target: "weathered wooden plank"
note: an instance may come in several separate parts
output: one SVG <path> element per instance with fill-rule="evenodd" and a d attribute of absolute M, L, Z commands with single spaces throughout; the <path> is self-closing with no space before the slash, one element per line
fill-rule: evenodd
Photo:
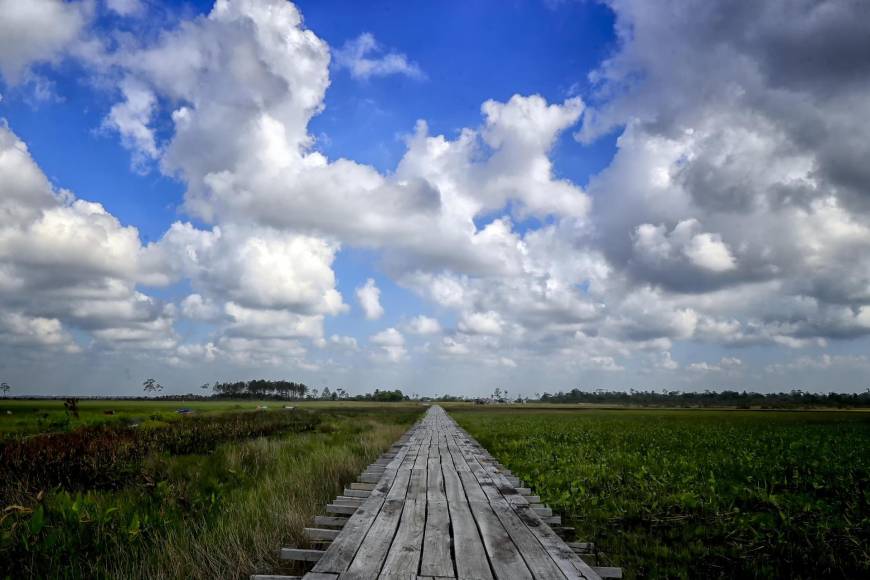
<path fill-rule="evenodd" d="M 424 468 L 420 469 L 414 467 L 411 472 L 407 497 L 415 500 L 420 499 L 425 501 L 427 494 L 427 483 L 428 471 L 425 467 L 426 464 L 424 462 Z"/>
<path fill-rule="evenodd" d="M 549 517 L 553 515 L 552 509 L 551 508 L 538 505 L 531 505 L 530 507 L 540 516 L 545 517 Z"/>
<path fill-rule="evenodd" d="M 525 563 L 517 548 L 494 512 L 489 502 L 474 501 L 469 503 L 473 515 L 478 527 L 493 570 L 498 578 L 531 579 L 532 575 Z"/>
<path fill-rule="evenodd" d="M 304 528 L 303 532 L 306 537 L 313 540 L 334 540 L 340 532 L 340 530 L 321 528 Z"/>
<path fill-rule="evenodd" d="M 462 482 L 469 503 L 476 502 L 486 503 L 488 500 L 487 496 L 482 489 L 475 475 L 469 470 L 467 471 L 461 471 L 458 473 Z"/>
<path fill-rule="evenodd" d="M 374 522 L 347 570 L 341 577 L 348 580 L 355 579 L 364 580 L 376 577 L 388 552 L 400 520 L 404 505 L 404 499 L 388 499 Z"/>
<path fill-rule="evenodd" d="M 399 575 L 409 576 L 416 575 L 420 561 L 426 521 L 426 498 L 424 492 L 421 497 L 414 499 L 406 499 L 400 524 L 388 553 L 381 572 L 384 576 Z"/>
<path fill-rule="evenodd" d="M 404 500 L 407 494 L 408 487 L 411 477 L 411 469 L 401 469 L 397 474 L 394 483 L 386 496 L 386 500 Z"/>
<path fill-rule="evenodd" d="M 377 486 L 372 483 L 367 483 L 355 482 L 350 484 L 350 489 L 357 490 L 367 491 L 371 491 Z"/>
<path fill-rule="evenodd" d="M 350 515 L 354 514 L 357 510 L 359 506 L 336 503 L 331 504 L 327 504 L 326 509 L 327 513 L 338 514 L 343 514 Z"/>
<path fill-rule="evenodd" d="M 465 464 L 468 470 L 459 473 L 473 514 L 479 529 L 490 560 L 490 564 L 497 577 L 524 578 L 533 578 L 532 574 L 515 544 L 493 509 L 489 498 L 498 495 L 498 491 L 488 478 L 484 477 L 482 467 L 474 460 L 468 462 L 465 457 L 465 453 L 472 453 L 464 449 L 466 446 L 457 441 L 456 449 L 452 454 L 455 465 Z"/>
<path fill-rule="evenodd" d="M 289 560 L 300 561 L 317 562 L 322 556 L 324 554 L 323 550 L 302 549 L 294 548 L 281 548 L 279 555 L 281 560 Z"/>
<path fill-rule="evenodd" d="M 443 429 L 439 429 L 439 436 L 433 442 L 430 452 L 428 463 L 427 494 L 427 513 L 423 546 L 423 551 L 421 556 L 420 573 L 428 576 L 454 577 L 455 570 L 451 555 L 450 520 L 447 499 L 444 489 L 444 480 L 442 472 L 442 457 L 447 454 L 446 445 L 441 435 Z"/>
<path fill-rule="evenodd" d="M 446 500 L 439 501 L 428 501 L 423 548 L 420 565 L 420 573 L 425 575 L 451 578 L 455 576 L 455 571 L 451 553 L 450 520 L 449 509 Z"/>
<path fill-rule="evenodd" d="M 346 496 L 337 496 L 334 501 L 335 503 L 339 503 L 351 505 L 360 505 L 365 502 L 365 498 L 352 497 Z"/>
<path fill-rule="evenodd" d="M 588 552 L 593 552 L 595 549 L 595 544 L 590 542 L 566 542 L 567 545 L 575 551 Z"/>
<path fill-rule="evenodd" d="M 458 578 L 471 578 L 492 579 L 492 575 L 484 545 L 463 489 L 462 484 L 449 452 L 442 456 L 442 471 L 454 546 L 456 573 Z"/>
<path fill-rule="evenodd" d="M 382 574 L 391 575 L 415 575 L 419 566 L 420 555 L 425 527 L 427 483 L 428 473 L 427 469 L 418 469 L 419 465 L 427 465 L 431 439 L 431 430 L 427 430 L 410 474 L 404 509 L 397 532 L 389 551 L 382 570 Z"/>
<path fill-rule="evenodd" d="M 490 503 L 497 516 L 521 554 L 529 569 L 535 578 L 560 579 L 566 578 L 566 574 L 562 572 L 547 550 L 541 544 L 534 535 L 518 517 L 504 499 Z"/>
<path fill-rule="evenodd" d="M 413 469 L 418 470 L 425 470 L 427 469 L 429 449 L 429 443 L 427 440 L 422 447 L 421 450 L 416 459 Z"/>

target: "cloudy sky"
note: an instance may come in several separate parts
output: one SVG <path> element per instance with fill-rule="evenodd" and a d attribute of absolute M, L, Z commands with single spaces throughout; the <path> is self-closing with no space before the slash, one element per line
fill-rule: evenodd
<path fill-rule="evenodd" d="M 519 395 L 583 386 L 692 389 L 720 387 L 860 391 L 868 386 L 870 350 L 870 4 L 860 0 L 674 1 L 348 2 L 325 0 L 225 0 L 178 3 L 158 0 L 0 0 L 0 376 L 19 394 L 135 394 L 149 375 L 174 392 L 188 392 L 204 381 L 282 377 L 357 393 L 389 385 L 414 393 L 481 394 L 499 386 Z"/>

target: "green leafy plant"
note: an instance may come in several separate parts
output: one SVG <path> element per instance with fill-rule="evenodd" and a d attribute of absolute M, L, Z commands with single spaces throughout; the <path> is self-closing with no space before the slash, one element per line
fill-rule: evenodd
<path fill-rule="evenodd" d="M 454 413 L 457 420 L 576 529 L 580 540 L 594 542 L 610 563 L 624 567 L 629 578 L 775 578 L 868 577 L 870 567 L 870 421 L 867 413 L 624 410 L 566 411 L 479 410 L 468 408 Z"/>

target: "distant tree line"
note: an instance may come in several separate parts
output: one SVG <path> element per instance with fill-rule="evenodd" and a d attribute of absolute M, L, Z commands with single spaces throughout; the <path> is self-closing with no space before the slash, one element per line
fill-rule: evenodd
<path fill-rule="evenodd" d="M 392 390 L 385 390 L 375 389 L 374 393 L 366 393 L 366 394 L 353 397 L 354 400 L 367 400 L 383 402 L 396 402 L 406 400 L 410 400 L 408 396 L 404 395 L 402 391 L 398 389 Z"/>
<path fill-rule="evenodd" d="M 306 384 L 283 380 L 270 380 L 258 379 L 257 380 L 230 382 L 214 382 L 212 389 L 216 398 L 260 398 L 303 399 L 311 390 Z"/>
<path fill-rule="evenodd" d="M 632 389 L 627 392 L 598 389 L 584 390 L 579 387 L 566 392 L 560 391 L 554 394 L 546 393 L 540 396 L 540 402 L 549 403 L 579 403 L 625 405 L 655 406 L 765 408 L 826 407 L 846 408 L 870 406 L 870 388 L 861 393 L 815 393 L 796 389 L 788 392 L 764 393 L 731 390 L 694 392 L 670 391 L 645 391 Z"/>
<path fill-rule="evenodd" d="M 344 389 L 339 387 L 332 390 L 328 387 L 324 387 L 320 390 L 295 381 L 258 379 L 257 380 L 230 382 L 215 382 L 211 387 L 214 393 L 211 397 L 218 398 L 246 398 L 257 399 L 270 398 L 296 400 L 304 399 L 311 400 L 347 400 L 388 402 L 408 400 L 410 398 L 399 389 L 389 390 L 376 389 L 373 393 L 352 396 Z"/>
<path fill-rule="evenodd" d="M 411 399 L 399 389 L 391 390 L 383 390 L 377 389 L 372 393 L 368 393 L 357 395 L 351 395 L 342 388 L 338 388 L 332 391 L 327 387 L 325 387 L 318 393 L 317 389 L 313 389 L 308 398 L 322 400 L 342 400 L 365 401 L 392 402 L 397 402 L 407 400 Z"/>

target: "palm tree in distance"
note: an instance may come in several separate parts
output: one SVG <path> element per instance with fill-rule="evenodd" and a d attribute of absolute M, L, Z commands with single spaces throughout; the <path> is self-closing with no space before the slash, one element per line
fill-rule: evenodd
<path fill-rule="evenodd" d="M 143 388 L 146 393 L 152 393 L 157 392 L 162 390 L 163 386 L 158 383 L 154 378 L 147 378 L 143 383 Z"/>

